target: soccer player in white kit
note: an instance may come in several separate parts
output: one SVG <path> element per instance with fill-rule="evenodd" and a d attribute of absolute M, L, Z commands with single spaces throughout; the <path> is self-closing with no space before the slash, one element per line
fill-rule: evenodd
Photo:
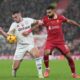
<path fill-rule="evenodd" d="M 23 33 L 23 32 L 28 30 L 31 29 L 31 25 L 37 22 L 38 21 L 31 18 L 25 17 L 27 18 L 23 18 L 21 12 L 19 11 L 13 11 L 12 14 L 12 18 L 14 21 L 11 25 L 9 30 L 8 33 L 4 32 L 2 28 L 0 28 L 0 33 L 5 37 L 9 36 L 8 35 L 8 34 L 12 34 L 16 35 L 17 39 L 17 45 L 13 60 L 12 72 L 12 76 L 16 77 L 14 76 L 16 76 L 16 72 L 19 68 L 21 62 L 26 52 L 30 52 L 28 53 L 32 54 L 32 57 L 33 55 L 35 59 L 38 72 L 39 78 L 43 78 L 42 69 L 42 58 L 40 56 L 39 51 L 34 44 L 34 40 L 32 32 L 28 35 L 24 36 Z"/>

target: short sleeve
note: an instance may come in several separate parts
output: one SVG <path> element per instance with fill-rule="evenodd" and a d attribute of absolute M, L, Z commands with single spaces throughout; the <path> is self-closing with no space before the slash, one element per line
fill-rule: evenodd
<path fill-rule="evenodd" d="M 35 22 L 36 20 L 32 18 L 27 18 L 28 20 L 31 24 Z"/>
<path fill-rule="evenodd" d="M 68 21 L 67 20 L 67 18 L 63 16 L 60 16 L 60 19 L 64 22 Z"/>

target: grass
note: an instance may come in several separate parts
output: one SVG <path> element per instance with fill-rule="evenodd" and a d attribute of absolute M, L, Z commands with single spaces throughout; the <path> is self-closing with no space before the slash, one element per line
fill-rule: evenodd
<path fill-rule="evenodd" d="M 0 80 L 1 80 L 42 80 L 38 78 L 37 76 L 37 72 L 35 64 L 35 62 L 31 60 L 25 60 L 22 62 L 20 67 L 17 73 L 17 77 L 15 78 L 11 76 L 12 61 L 13 60 L 0 60 Z M 71 75 L 71 72 L 66 60 L 63 61 L 59 60 L 51 60 L 50 63 L 51 70 L 50 77 L 48 78 L 41 79 L 44 80 L 80 80 L 80 79 L 73 79 Z M 76 60 L 78 61 L 75 61 L 76 66 L 76 70 L 78 73 L 79 75 L 80 73 L 80 60 Z M 43 69 L 44 71 L 44 67 L 43 65 Z"/>

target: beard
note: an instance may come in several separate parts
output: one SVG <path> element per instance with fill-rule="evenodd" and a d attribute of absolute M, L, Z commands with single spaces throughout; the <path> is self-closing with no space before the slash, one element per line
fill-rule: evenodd
<path fill-rule="evenodd" d="M 52 18 L 55 17 L 53 16 L 55 15 L 51 15 L 47 17 Z"/>

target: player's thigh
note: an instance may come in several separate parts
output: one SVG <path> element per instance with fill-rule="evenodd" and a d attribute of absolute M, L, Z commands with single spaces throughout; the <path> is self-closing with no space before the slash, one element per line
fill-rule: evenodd
<path fill-rule="evenodd" d="M 54 44 L 52 42 L 48 41 L 47 41 L 45 46 L 44 53 L 46 55 L 51 53 L 51 52 L 54 48 Z"/>
<path fill-rule="evenodd" d="M 40 53 L 37 47 L 35 47 L 34 43 L 33 45 L 29 45 L 27 48 L 27 50 L 30 54 L 31 55 L 34 57 L 39 57 L 40 56 L 39 52 Z"/>
<path fill-rule="evenodd" d="M 14 58 L 12 59 L 17 60 L 22 60 L 27 50 L 27 45 L 17 45 L 16 52 L 15 50 Z"/>
<path fill-rule="evenodd" d="M 57 45 L 57 47 L 61 52 L 63 55 L 67 55 L 70 54 L 70 50 L 68 46 L 65 44 L 60 44 L 62 45 Z"/>

